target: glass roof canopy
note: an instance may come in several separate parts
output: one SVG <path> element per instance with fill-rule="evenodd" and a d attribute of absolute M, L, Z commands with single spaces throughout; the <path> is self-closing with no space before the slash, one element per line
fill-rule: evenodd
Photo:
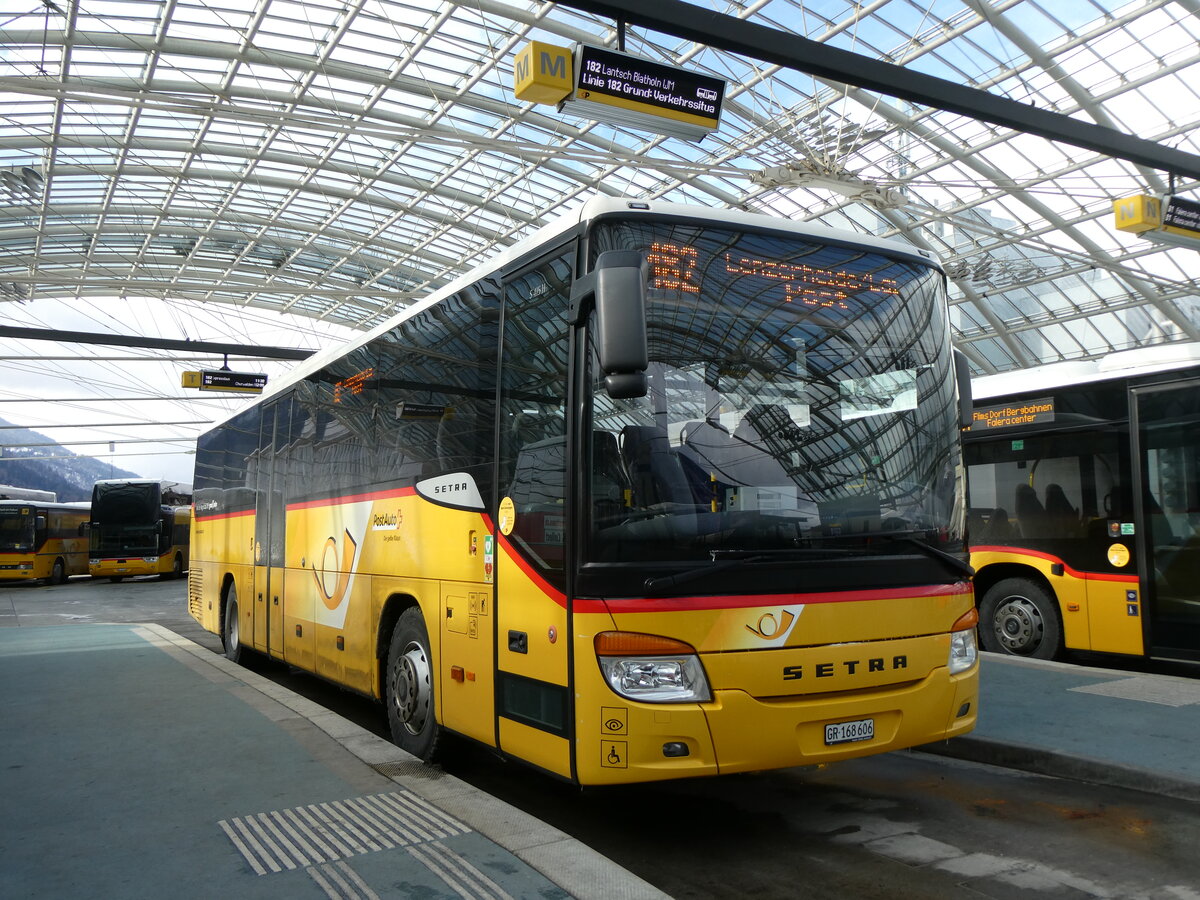
<path fill-rule="evenodd" d="M 938 254 L 951 276 L 955 335 L 978 373 L 1005 371 L 1158 342 L 1200 339 L 1200 253 L 1115 232 L 1111 201 L 1130 194 L 1167 192 L 1165 173 L 631 27 L 626 51 L 729 80 L 721 129 L 696 143 L 594 122 L 515 100 L 511 89 L 514 52 L 529 40 L 616 46 L 615 23 L 565 7 L 528 0 L 22 0 L 0 22 L 0 198 L 0 307 L 16 322 L 22 305 L 47 298 L 84 307 L 100 298 L 151 298 L 169 303 L 174 317 L 198 308 L 227 322 L 226 336 L 247 333 L 242 317 L 267 310 L 364 330 L 594 193 L 748 209 L 903 238 Z M 711 9 L 1200 154 L 1200 0 L 873 0 L 693 0 Z M 1196 182 L 1179 182 L 1176 193 L 1199 200 Z"/>

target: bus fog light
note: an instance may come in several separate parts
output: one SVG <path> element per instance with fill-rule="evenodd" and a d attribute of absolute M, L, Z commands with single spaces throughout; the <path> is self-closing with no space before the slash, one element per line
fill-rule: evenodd
<path fill-rule="evenodd" d="M 968 670 L 975 665 L 978 655 L 974 628 L 952 633 L 948 663 L 950 673 L 954 674 Z"/>
<path fill-rule="evenodd" d="M 662 748 L 663 756 L 667 758 L 675 758 L 686 757 L 690 755 L 688 745 L 684 742 L 666 742 Z"/>

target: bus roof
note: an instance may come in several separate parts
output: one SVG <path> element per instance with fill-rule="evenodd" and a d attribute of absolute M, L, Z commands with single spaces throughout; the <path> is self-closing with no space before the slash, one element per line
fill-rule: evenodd
<path fill-rule="evenodd" d="M 1118 352 L 1090 360 L 1073 360 L 972 379 L 972 394 L 975 401 L 985 400 L 1055 388 L 1165 372 L 1200 364 L 1200 341 L 1156 345 Z"/>
<path fill-rule="evenodd" d="M 908 258 L 941 269 L 940 261 L 932 254 L 904 241 L 880 237 L 762 214 L 722 208 L 713 208 L 630 198 L 594 196 L 576 209 L 551 222 L 422 299 L 400 310 L 392 317 L 348 343 L 332 346 L 308 358 L 265 390 L 260 400 L 274 396 L 353 349 L 366 344 L 393 328 L 400 322 L 482 278 L 518 260 L 527 253 L 568 233 L 581 224 L 606 216 L 627 213 L 676 218 L 698 219 L 710 224 L 776 231 L 827 241 L 852 245 Z M 240 409 L 213 423 L 220 424 L 235 417 Z"/>
<path fill-rule="evenodd" d="M 90 511 L 90 503 L 85 501 L 73 501 L 65 502 L 30 499 L 18 499 L 6 498 L 0 500 L 0 507 L 32 507 L 40 509 L 86 512 Z"/>

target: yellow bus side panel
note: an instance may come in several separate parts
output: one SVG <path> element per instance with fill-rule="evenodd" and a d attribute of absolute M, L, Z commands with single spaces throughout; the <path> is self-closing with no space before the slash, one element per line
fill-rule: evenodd
<path fill-rule="evenodd" d="M 1050 586 L 1056 597 L 1063 625 L 1064 646 L 1070 649 L 1101 652 L 1140 654 L 1144 653 L 1141 604 L 1136 602 L 1138 615 L 1130 615 L 1126 595 L 1131 589 L 1139 595 L 1136 571 L 1124 576 L 1113 575 L 1093 577 L 1064 566 L 1064 575 L 1054 575 L 1051 566 L 1062 561 L 1044 554 L 1023 553 L 1016 550 L 989 550 L 972 552 L 971 563 L 980 574 L 989 566 L 997 564 L 1019 565 L 1038 572 Z"/>
<path fill-rule="evenodd" d="M 566 739 L 506 718 L 500 718 L 499 723 L 500 743 L 505 752 L 565 778 L 570 778 L 570 742 Z"/>
<path fill-rule="evenodd" d="M 443 627 L 437 680 L 438 708 L 443 712 L 439 720 L 447 727 L 492 746 L 496 744 L 493 664 L 494 652 L 492 596 L 486 584 L 441 582 L 441 617 Z"/>
<path fill-rule="evenodd" d="M 498 669 L 535 680 L 563 686 L 567 685 L 567 626 L 565 600 L 560 594 L 538 579 L 501 539 L 497 554 L 497 593 L 496 610 L 498 630 Z M 527 637 L 526 653 L 515 651 L 509 647 L 509 633 Z"/>
<path fill-rule="evenodd" d="M 1086 583 L 1087 607 L 1091 638 L 1089 650 L 1139 655 L 1146 653 L 1143 630 L 1143 617 L 1145 613 L 1136 581 L 1119 581 L 1096 579 L 1088 579 Z M 1128 597 L 1131 591 L 1134 598 Z"/>

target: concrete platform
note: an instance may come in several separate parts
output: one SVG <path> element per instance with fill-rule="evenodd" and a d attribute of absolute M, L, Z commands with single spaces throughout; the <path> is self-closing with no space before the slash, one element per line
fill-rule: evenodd
<path fill-rule="evenodd" d="M 421 762 L 389 742 L 157 625 L 90 625 L 83 627 L 0 628 L 0 896 L 7 898 L 68 897 L 174 898 L 225 896 L 274 898 L 504 897 L 661 898 L 666 895 L 559 831 Z"/>
<path fill-rule="evenodd" d="M 437 769 L 422 764 L 386 740 L 159 625 L 0 627 L 0 898 L 84 896 L 138 898 L 234 896 L 305 898 L 664 898 L 659 890 L 559 831 Z M 1200 801 L 1200 679 L 1140 674 L 984 654 L 980 721 L 975 733 L 918 750 L 1059 776 Z"/>
<path fill-rule="evenodd" d="M 975 731 L 965 736 L 919 749 L 945 755 L 1083 781 L 1116 786 L 1200 801 L 1200 678 L 1147 674 L 983 653 L 982 657 L 980 715 Z"/>

